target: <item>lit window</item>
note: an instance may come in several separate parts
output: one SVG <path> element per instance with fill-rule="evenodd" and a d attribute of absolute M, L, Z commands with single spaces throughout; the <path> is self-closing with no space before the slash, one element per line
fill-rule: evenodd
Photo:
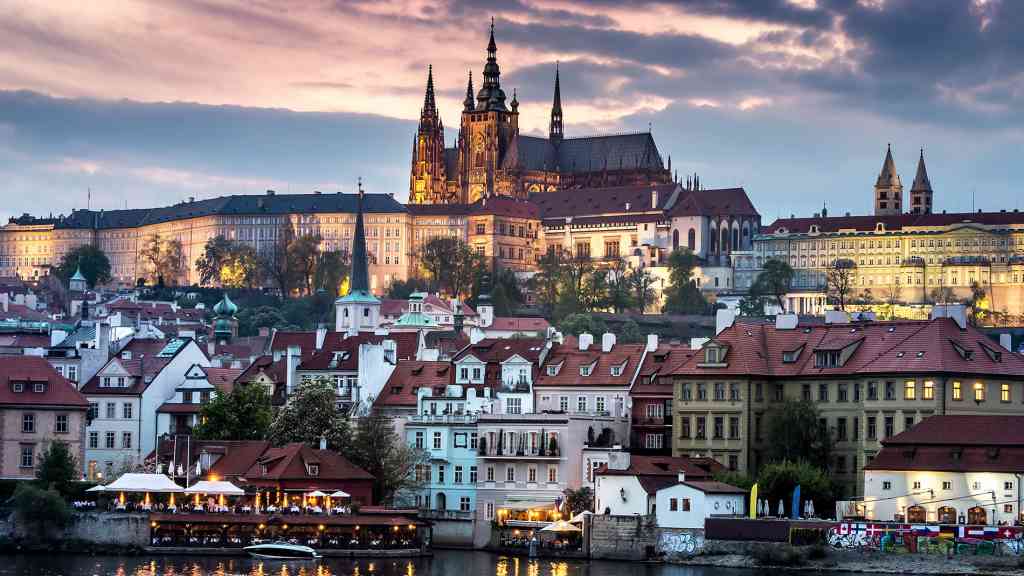
<path fill-rule="evenodd" d="M 922 394 L 922 398 L 925 400 L 930 400 L 934 399 L 934 382 L 929 380 L 930 381 L 924 381 L 923 385 Z"/>
<path fill-rule="evenodd" d="M 916 381 L 912 380 L 905 381 L 905 391 L 904 395 L 906 400 L 914 400 L 916 397 Z"/>
<path fill-rule="evenodd" d="M 953 385 L 952 392 L 952 400 L 959 401 L 963 399 L 962 394 L 962 383 L 959 381 L 955 381 L 951 384 Z"/>
<path fill-rule="evenodd" d="M 977 402 L 981 402 L 985 401 L 985 388 L 984 384 L 980 382 L 976 382 L 973 386 L 974 394 L 974 400 Z"/>

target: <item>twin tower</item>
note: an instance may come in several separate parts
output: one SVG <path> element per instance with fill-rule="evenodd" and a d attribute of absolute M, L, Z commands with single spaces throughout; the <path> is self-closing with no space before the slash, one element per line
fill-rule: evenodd
<path fill-rule="evenodd" d="M 903 213 L 903 187 L 899 176 L 896 170 L 890 146 L 887 150 L 882 169 L 879 175 L 874 188 L 874 215 L 899 215 Z M 927 172 L 922 149 L 919 158 L 916 175 L 910 193 L 910 208 L 907 212 L 913 214 L 931 214 L 933 209 L 933 192 Z"/>

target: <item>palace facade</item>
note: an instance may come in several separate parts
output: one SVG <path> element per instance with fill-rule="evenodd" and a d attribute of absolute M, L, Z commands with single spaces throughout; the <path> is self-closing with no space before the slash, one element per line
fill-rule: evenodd
<path fill-rule="evenodd" d="M 650 132 L 571 138 L 565 137 L 558 68 L 556 64 L 553 98 L 548 137 L 527 136 L 518 130 L 519 102 L 514 91 L 510 101 L 500 84 L 500 72 L 492 22 L 481 89 L 475 92 L 470 71 L 456 144 L 451 148 L 446 147 L 443 122 L 436 106 L 432 68 L 428 70 L 427 86 L 418 129 L 413 142 L 409 201 L 413 204 L 471 204 L 486 196 L 500 195 L 524 198 L 531 193 L 566 189 L 648 184 L 663 184 L 672 182 L 670 157 L 667 168 Z"/>

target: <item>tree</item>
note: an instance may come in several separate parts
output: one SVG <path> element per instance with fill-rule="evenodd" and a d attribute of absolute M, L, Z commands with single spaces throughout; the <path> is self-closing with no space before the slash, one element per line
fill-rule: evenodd
<path fill-rule="evenodd" d="M 215 284 L 225 287 L 236 288 L 251 287 L 257 284 L 257 266 L 255 249 L 246 244 L 228 239 L 220 235 L 207 241 L 204 247 L 204 254 L 196 262 L 196 268 L 199 275 L 200 284 L 206 285 Z"/>
<path fill-rule="evenodd" d="M 628 275 L 629 284 L 633 294 L 633 299 L 634 305 L 638 308 L 641 313 L 645 313 L 650 305 L 654 303 L 656 299 L 656 295 L 654 287 L 656 281 L 646 268 L 640 267 L 631 270 Z"/>
<path fill-rule="evenodd" d="M 886 306 L 889 319 L 891 320 L 895 319 L 895 310 L 897 305 L 901 302 L 902 294 L 902 285 L 893 283 L 886 286 L 882 289 L 882 298 Z"/>
<path fill-rule="evenodd" d="M 110 261 L 104 251 L 92 244 L 86 244 L 77 247 L 65 254 L 53 273 L 66 284 L 77 270 L 81 270 L 82 275 L 86 278 L 87 286 L 91 288 L 110 282 L 112 278 Z"/>
<path fill-rule="evenodd" d="M 812 402 L 806 401 L 787 400 L 774 406 L 767 414 L 767 459 L 771 462 L 789 461 L 794 462 L 802 461 L 825 470 L 830 468 L 833 443 L 831 431 L 823 427 L 821 417 L 817 408 Z"/>
<path fill-rule="evenodd" d="M 287 298 L 291 292 L 293 276 L 293 268 L 289 264 L 289 247 L 295 237 L 294 230 L 290 223 L 285 221 L 277 229 L 272 243 L 264 250 L 259 251 L 257 261 L 258 267 L 266 279 L 275 285 L 279 291 L 282 298 Z"/>
<path fill-rule="evenodd" d="M 750 293 L 753 295 L 772 299 L 779 309 L 784 309 L 784 296 L 790 289 L 794 272 L 789 264 L 781 260 L 772 258 L 766 261 L 761 272 L 750 287 Z"/>
<path fill-rule="evenodd" d="M 180 240 L 175 239 L 169 240 L 162 239 L 158 234 L 154 233 L 147 237 L 138 255 L 145 265 L 146 277 L 149 281 L 155 284 L 177 285 L 184 270 L 183 255 L 183 246 Z"/>
<path fill-rule="evenodd" d="M 41 540 L 46 538 L 48 531 L 55 528 L 60 529 L 69 525 L 72 519 L 72 512 L 62 496 L 57 491 L 44 489 L 29 483 L 19 483 L 15 489 L 12 499 L 17 517 L 22 524 L 34 528 L 36 537 Z"/>
<path fill-rule="evenodd" d="M 594 491 L 589 487 L 585 486 L 575 490 L 568 488 L 564 490 L 565 502 L 564 507 L 569 515 L 575 515 L 585 511 L 589 511 L 593 512 L 594 502 Z"/>
<path fill-rule="evenodd" d="M 50 442 L 42 454 L 39 466 L 36 471 L 36 478 L 43 489 L 53 489 L 63 496 L 71 493 L 71 485 L 79 475 L 79 469 L 76 459 L 72 454 L 66 442 L 55 440 Z"/>
<path fill-rule="evenodd" d="M 413 492 L 422 488 L 422 482 L 416 479 L 415 471 L 417 466 L 427 463 L 429 455 L 424 451 L 409 445 L 395 432 L 392 420 L 387 417 L 376 415 L 361 417 L 357 422 L 352 442 L 343 453 L 349 460 L 374 476 L 374 500 L 380 502 L 393 503 L 396 494 Z"/>
<path fill-rule="evenodd" d="M 239 335 L 242 336 L 249 336 L 257 334 L 260 328 L 264 328 L 284 330 L 293 325 L 282 314 L 281 307 L 267 306 L 262 306 L 255 308 L 244 308 L 237 314 Z"/>
<path fill-rule="evenodd" d="M 200 411 L 200 422 L 193 431 L 193 436 L 198 439 L 215 440 L 261 440 L 266 438 L 272 421 L 271 403 L 268 391 L 262 386 L 236 384 L 230 393 L 226 394 L 219 393 L 209 402 L 203 405 Z"/>
<path fill-rule="evenodd" d="M 386 297 L 390 299 L 406 300 L 415 292 L 423 292 L 428 290 L 427 282 L 422 278 L 414 276 L 405 281 L 397 279 L 392 281 L 386 292 Z"/>
<path fill-rule="evenodd" d="M 645 342 L 645 338 L 637 322 L 631 318 L 623 322 L 619 328 L 618 333 L 618 341 L 622 343 L 641 343 Z"/>
<path fill-rule="evenodd" d="M 421 266 L 427 273 L 431 289 L 456 298 L 461 298 L 469 296 L 481 270 L 485 268 L 484 258 L 459 238 L 445 236 L 433 238 L 427 242 L 415 253 Z"/>
<path fill-rule="evenodd" d="M 788 511 L 791 505 L 791 498 L 796 486 L 801 486 L 801 500 L 812 500 L 816 511 L 826 512 L 834 509 L 837 487 L 830 477 L 827 470 L 807 462 L 782 461 L 766 464 L 760 468 L 757 480 L 760 495 L 773 504 L 781 499 Z"/>
<path fill-rule="evenodd" d="M 707 303 L 700 291 L 693 281 L 693 270 L 698 262 L 696 257 L 690 250 L 681 248 L 672 252 L 668 260 L 670 271 L 670 286 L 666 291 L 666 298 L 665 311 L 670 313 L 683 314 L 704 314 L 707 310 Z"/>
<path fill-rule="evenodd" d="M 560 252 L 549 251 L 538 261 L 538 271 L 531 279 L 532 286 L 537 302 L 541 307 L 545 317 L 550 318 L 554 317 L 554 311 L 559 299 L 564 258 Z"/>
<path fill-rule="evenodd" d="M 929 299 L 932 304 L 945 304 L 954 302 L 956 300 L 954 292 L 952 288 L 948 286 L 940 286 L 931 290 L 929 294 Z"/>
<path fill-rule="evenodd" d="M 619 258 L 609 269 L 606 277 L 607 283 L 607 305 L 614 313 L 619 314 L 635 306 L 633 287 L 631 279 L 631 274 L 625 261 Z"/>
<path fill-rule="evenodd" d="M 350 432 L 347 421 L 343 414 L 336 409 L 336 398 L 335 389 L 326 377 L 321 376 L 312 380 L 300 383 L 283 407 L 279 410 L 270 427 L 269 439 L 277 446 L 298 441 L 313 446 L 318 446 L 322 437 L 326 439 L 328 447 L 335 450 L 343 450 L 350 442 Z"/>
<path fill-rule="evenodd" d="M 970 287 L 971 295 L 964 300 L 967 314 L 967 318 L 971 325 L 977 326 L 986 324 L 989 320 L 991 303 L 983 286 L 976 281 L 972 281 Z"/>
<path fill-rule="evenodd" d="M 341 295 L 341 286 L 350 273 L 350 263 L 347 253 L 339 251 L 323 251 L 319 255 L 314 276 L 314 289 L 323 290 L 333 298 Z"/>
<path fill-rule="evenodd" d="M 288 261 L 292 276 L 300 289 L 301 293 L 308 295 L 313 293 L 314 287 L 314 276 L 316 272 L 319 253 L 320 236 L 315 234 L 304 234 L 294 239 L 287 247 Z"/>
<path fill-rule="evenodd" d="M 557 302 L 554 313 L 554 318 L 562 318 L 574 314 L 591 312 L 603 304 L 606 300 L 607 288 L 605 280 L 607 273 L 595 269 L 593 261 L 587 255 L 580 255 L 573 257 L 563 258 L 561 262 L 560 283 Z"/>
<path fill-rule="evenodd" d="M 498 268 L 492 276 L 491 283 L 491 302 L 496 316 L 509 316 L 524 303 L 525 298 L 519 285 L 518 279 L 512 270 L 505 268 Z M 478 280 L 474 289 L 474 302 L 478 299 L 482 282 Z"/>
<path fill-rule="evenodd" d="M 594 335 L 600 335 L 608 332 L 607 324 L 599 317 L 588 314 L 579 313 L 566 316 L 558 325 L 559 329 L 562 333 L 577 336 L 584 333 L 588 333 Z"/>
<path fill-rule="evenodd" d="M 766 301 L 765 297 L 753 294 L 748 294 L 740 300 L 738 306 L 740 315 L 747 316 L 760 316 L 764 315 Z"/>
<path fill-rule="evenodd" d="M 838 305 L 840 310 L 845 310 L 853 292 L 856 272 L 856 266 L 853 260 L 845 259 L 835 259 L 826 272 L 826 282 L 827 296 L 830 301 Z"/>

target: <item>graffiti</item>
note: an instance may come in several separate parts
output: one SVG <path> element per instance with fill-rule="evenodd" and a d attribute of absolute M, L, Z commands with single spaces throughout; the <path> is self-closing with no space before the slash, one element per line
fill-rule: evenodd
<path fill-rule="evenodd" d="M 661 530 L 659 535 L 658 544 L 658 552 L 669 558 L 682 556 L 687 557 L 693 556 L 703 549 L 704 543 L 704 539 L 702 535 L 698 533 L 688 531 L 672 530 Z"/>
<path fill-rule="evenodd" d="M 950 554 L 989 554 L 1024 555 L 1024 528 L 1003 526 L 927 525 L 884 523 L 838 523 L 829 528 L 826 540 L 830 546 L 837 549 L 878 551 L 883 553 Z"/>

